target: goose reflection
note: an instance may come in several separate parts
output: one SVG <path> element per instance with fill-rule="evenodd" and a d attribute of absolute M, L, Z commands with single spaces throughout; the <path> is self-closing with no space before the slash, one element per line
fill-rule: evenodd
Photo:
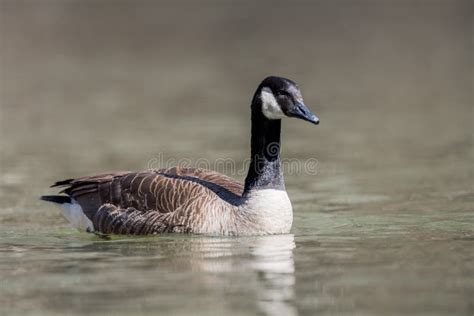
<path fill-rule="evenodd" d="M 278 235 L 276 236 L 269 236 L 258 238 L 255 242 L 254 246 L 251 251 L 253 256 L 252 266 L 259 274 L 259 288 L 257 291 L 259 300 L 258 304 L 261 310 L 267 315 L 287 315 L 292 316 L 298 314 L 294 304 L 295 294 L 294 285 L 295 287 L 295 268 L 293 255 L 293 251 L 295 244 L 293 235 Z"/>
<path fill-rule="evenodd" d="M 266 315 L 296 315 L 295 298 L 295 271 L 294 256 L 295 240 L 292 234 L 253 237 L 225 238 L 194 236 L 185 237 L 163 236 L 156 238 L 135 238 L 92 243 L 81 247 L 70 247 L 69 251 L 102 254 L 94 262 L 98 265 L 127 271 L 127 275 L 134 277 L 126 279 L 127 293 L 138 292 L 147 286 L 147 295 L 158 301 L 163 292 L 173 292 L 176 296 L 177 304 L 182 304 L 182 298 L 187 297 L 190 305 L 192 301 L 204 299 L 213 302 L 211 309 L 243 309 L 245 313 L 258 311 Z M 162 276 L 166 275 L 167 283 L 163 283 Z M 86 264 L 91 268 L 90 262 Z"/>
<path fill-rule="evenodd" d="M 210 272 L 204 279 L 211 284 L 217 284 L 222 277 L 231 274 L 241 275 L 245 280 L 249 291 L 255 292 L 258 308 L 266 315 L 281 315 L 292 316 L 298 314 L 294 304 L 295 298 L 295 267 L 293 253 L 295 246 L 294 234 L 252 237 L 232 239 L 226 238 L 206 238 L 194 240 L 194 255 L 191 261 L 194 269 Z M 254 279 L 244 275 L 250 272 Z M 232 283 L 236 276 L 231 276 Z"/>

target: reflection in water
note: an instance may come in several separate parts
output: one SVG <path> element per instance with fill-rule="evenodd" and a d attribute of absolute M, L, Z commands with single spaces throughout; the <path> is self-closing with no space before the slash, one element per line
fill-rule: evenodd
<path fill-rule="evenodd" d="M 257 306 L 265 315 L 298 315 L 294 304 L 295 294 L 295 267 L 293 253 L 295 246 L 294 234 L 282 235 L 240 238 L 236 239 L 222 238 L 198 238 L 190 240 L 189 249 L 191 256 L 190 261 L 191 267 L 194 271 L 198 270 L 209 273 L 202 275 L 201 282 L 210 286 L 219 283 L 219 279 L 226 278 L 225 282 L 233 281 L 235 271 L 241 269 L 240 273 L 246 273 L 255 276 L 255 280 L 251 280 L 244 286 L 249 286 L 249 290 L 256 292 Z M 247 257 L 250 252 L 251 256 Z"/>
<path fill-rule="evenodd" d="M 101 271 L 101 267 L 106 266 L 111 269 L 120 268 L 127 272 L 128 277 L 126 287 L 127 292 L 142 293 L 145 287 L 149 296 L 162 295 L 162 291 L 172 292 L 179 284 L 158 284 L 152 281 L 163 282 L 162 278 L 175 278 L 187 283 L 188 289 L 176 288 L 176 301 L 190 292 L 197 292 L 193 299 L 198 301 L 205 298 L 206 292 L 221 293 L 231 285 L 237 291 L 233 301 L 221 302 L 224 306 L 210 306 L 210 310 L 243 308 L 245 313 L 257 309 L 266 315 L 297 315 L 295 304 L 295 267 L 293 251 L 295 247 L 294 234 L 283 235 L 234 238 L 167 236 L 144 238 L 121 239 L 103 242 L 93 242 L 69 247 L 67 251 L 83 258 L 84 253 L 95 254 L 95 267 L 89 262 L 81 262 L 82 269 Z M 123 300 L 122 294 L 111 292 L 107 289 L 107 295 Z M 244 300 L 251 301 L 255 305 L 241 306 Z M 197 313 L 206 314 L 202 309 Z M 91 290 L 94 284 L 89 284 Z"/>
<path fill-rule="evenodd" d="M 254 237 L 234 239 L 226 239 L 206 238 L 193 240 L 193 253 L 198 256 L 191 260 L 193 268 L 213 273 L 211 279 L 215 278 L 215 273 L 233 273 L 240 260 L 239 255 L 251 254 L 251 257 L 240 263 L 241 269 L 253 271 L 256 278 L 253 289 L 256 293 L 258 307 L 265 315 L 285 315 L 290 316 L 298 314 L 294 305 L 295 268 L 293 254 L 295 246 L 294 234 Z M 210 284 L 216 280 L 206 279 Z M 227 257 L 232 260 L 222 260 Z M 221 258 L 219 260 L 208 260 Z"/>
<path fill-rule="evenodd" d="M 295 284 L 295 268 L 293 254 L 293 250 L 295 247 L 294 235 L 265 236 L 257 239 L 251 253 L 253 254 L 253 268 L 259 272 L 260 279 L 258 292 L 259 306 L 265 314 L 270 315 L 289 315 L 287 316 L 297 315 L 296 307 L 294 306 L 295 292 L 294 288 Z"/>

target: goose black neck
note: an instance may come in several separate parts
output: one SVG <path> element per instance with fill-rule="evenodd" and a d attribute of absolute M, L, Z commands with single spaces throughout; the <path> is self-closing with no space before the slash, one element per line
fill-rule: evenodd
<path fill-rule="evenodd" d="M 283 175 L 281 168 L 280 153 L 280 142 L 281 120 L 269 120 L 262 114 L 260 100 L 257 93 L 252 103 L 251 128 L 251 160 L 247 176 L 245 182 L 245 193 L 253 189 L 272 189 L 285 190 Z"/>

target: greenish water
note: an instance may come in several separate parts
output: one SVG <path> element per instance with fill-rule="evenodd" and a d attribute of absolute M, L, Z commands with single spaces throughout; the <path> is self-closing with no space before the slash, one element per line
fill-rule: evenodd
<path fill-rule="evenodd" d="M 124 1 L 119 5 L 51 1 L 43 3 L 3 1 L 1 15 L 2 29 L 0 139 L 0 315 L 379 315 L 474 315 L 474 163 L 472 87 L 472 1 L 386 3 L 355 6 L 341 1 L 274 5 L 175 5 L 144 1 L 137 5 Z M 236 238 L 170 235 L 141 238 L 121 237 L 104 240 L 72 230 L 53 205 L 38 201 L 40 195 L 54 192 L 47 187 L 56 180 L 114 170 L 137 170 L 174 164 L 169 159 L 213 162 L 224 157 L 236 162 L 235 172 L 226 169 L 227 174 L 243 181 L 242 163 L 249 155 L 249 101 L 258 82 L 269 73 L 285 75 L 300 83 L 307 105 L 322 119 L 319 127 L 291 119 L 283 122 L 282 157 L 301 164 L 318 161 L 312 172 L 285 169 L 286 186 L 294 209 L 294 224 L 290 235 Z M 276 26 L 292 17 L 283 27 Z"/>
<path fill-rule="evenodd" d="M 348 162 L 336 162 L 340 167 L 352 171 L 336 172 L 337 167 L 321 160 L 318 175 L 287 176 L 287 187 L 295 210 L 295 219 L 291 235 L 235 238 L 170 235 L 143 238 L 115 237 L 108 241 L 77 232 L 69 227 L 53 206 L 35 200 L 52 180 L 71 175 L 74 171 L 52 169 L 39 171 L 34 179 L 26 175 L 33 171 L 26 168 L 23 174 L 10 175 L 10 183 L 3 186 L 4 200 L 12 204 L 1 209 L 0 238 L 1 314 L 43 315 L 66 314 L 170 314 L 287 315 L 341 314 L 379 315 L 384 314 L 468 315 L 473 313 L 474 277 L 474 195 L 472 191 L 469 161 L 458 160 L 454 168 L 431 162 L 430 169 L 414 163 L 402 166 L 394 162 L 375 168 L 362 168 Z M 35 164 L 47 166 L 49 162 L 35 159 Z M 311 126 L 302 129 L 313 132 Z"/>

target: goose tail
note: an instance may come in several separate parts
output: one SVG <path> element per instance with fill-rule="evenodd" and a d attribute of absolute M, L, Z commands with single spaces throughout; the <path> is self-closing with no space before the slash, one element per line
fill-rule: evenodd
<path fill-rule="evenodd" d="M 45 195 L 40 197 L 41 200 L 57 204 L 61 207 L 62 213 L 69 221 L 72 226 L 82 231 L 90 232 L 94 232 L 94 228 L 93 224 L 89 218 L 85 215 L 80 204 L 78 204 L 75 200 L 68 196 L 62 195 Z"/>
<path fill-rule="evenodd" d="M 72 200 L 71 197 L 63 195 L 44 195 L 40 197 L 41 200 L 59 204 L 63 204 L 67 203 L 72 204 Z"/>

